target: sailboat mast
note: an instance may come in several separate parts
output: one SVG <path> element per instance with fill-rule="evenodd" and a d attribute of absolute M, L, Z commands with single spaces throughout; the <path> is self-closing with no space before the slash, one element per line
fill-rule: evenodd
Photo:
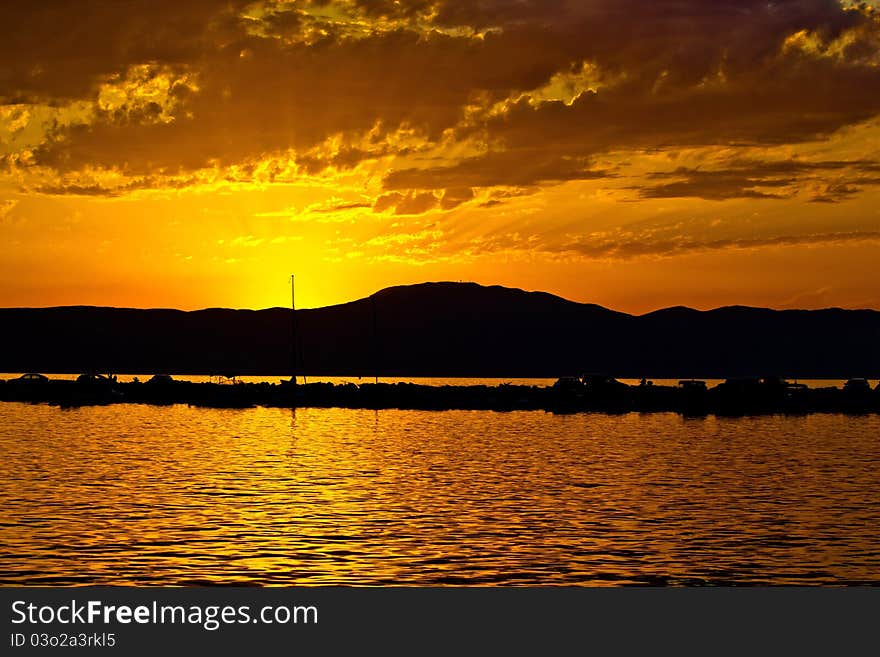
<path fill-rule="evenodd" d="M 290 362 L 291 378 L 291 383 L 296 386 L 297 372 L 297 325 L 295 299 L 295 283 L 294 276 L 292 273 L 290 278 L 291 290 L 291 329 L 290 352 L 291 364 Z"/>
<path fill-rule="evenodd" d="M 373 327 L 372 353 L 373 367 L 375 379 L 375 383 L 378 384 L 378 371 L 379 367 L 378 358 L 378 338 L 377 323 L 376 302 L 376 298 L 375 294 L 371 296 L 372 321 Z"/>

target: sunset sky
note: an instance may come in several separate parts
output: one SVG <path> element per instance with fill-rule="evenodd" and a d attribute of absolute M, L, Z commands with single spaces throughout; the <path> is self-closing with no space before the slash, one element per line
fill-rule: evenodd
<path fill-rule="evenodd" d="M 288 275 L 296 273 L 298 304 L 313 307 L 355 299 L 391 285 L 438 280 L 463 280 L 531 289 L 638 313 L 666 306 L 880 307 L 880 12 L 872 5 L 827 0 L 261 0 L 7 0 L 0 7 L 0 306 L 97 305 L 182 308 L 283 306 L 289 302 Z"/>

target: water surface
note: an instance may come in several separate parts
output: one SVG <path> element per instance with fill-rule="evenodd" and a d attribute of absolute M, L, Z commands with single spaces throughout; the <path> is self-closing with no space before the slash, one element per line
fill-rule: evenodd
<path fill-rule="evenodd" d="M 880 583 L 880 416 L 825 415 L 687 419 L 674 414 L 556 415 L 543 412 L 419 411 L 331 409 L 209 409 L 131 405 L 65 409 L 0 402 L 0 584 L 475 584 L 564 584 L 587 585 L 771 583 L 775 584 Z"/>

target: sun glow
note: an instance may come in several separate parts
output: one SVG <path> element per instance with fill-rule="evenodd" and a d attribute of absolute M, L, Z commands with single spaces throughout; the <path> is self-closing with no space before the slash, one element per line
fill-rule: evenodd
<path fill-rule="evenodd" d="M 449 3 L 271 2 L 202 2 L 170 20 L 165 1 L 130 15 L 113 6 L 97 17 L 63 9 L 5 7 L 3 25 L 32 24 L 32 32 L 7 34 L 9 70 L 0 82 L 0 226 L 5 251 L 0 266 L 0 305 L 234 306 L 254 308 L 287 304 L 287 276 L 300 275 L 303 307 L 341 303 L 391 285 L 431 280 L 468 280 L 548 291 L 633 312 L 680 304 L 708 307 L 729 304 L 880 307 L 880 296 L 868 275 L 880 248 L 880 96 L 880 22 L 870 6 L 825 6 L 811 13 L 791 5 L 787 21 L 771 19 L 765 6 L 736 19 L 704 3 L 679 3 L 683 21 L 637 1 L 629 14 L 603 2 L 556 11 L 529 2 L 462 8 Z M 39 31 L 60 21 L 81 28 L 61 37 Z"/>

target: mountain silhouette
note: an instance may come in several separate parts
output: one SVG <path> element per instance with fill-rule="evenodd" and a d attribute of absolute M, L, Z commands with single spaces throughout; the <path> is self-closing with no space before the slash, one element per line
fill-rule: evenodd
<path fill-rule="evenodd" d="M 557 376 L 595 372 L 621 377 L 726 377 L 774 375 L 806 378 L 880 377 L 880 312 L 871 310 L 775 310 L 734 306 L 704 312 L 678 306 L 638 316 L 571 301 L 547 293 L 465 283 L 428 283 L 384 289 L 367 298 L 339 305 L 297 311 L 298 372 L 315 375 L 410 376 Z M 0 309 L 0 371 L 165 373 L 176 374 L 213 373 L 281 375 L 290 374 L 291 314 L 289 309 L 242 310 L 214 309 L 191 311 L 73 306 L 69 307 Z"/>

